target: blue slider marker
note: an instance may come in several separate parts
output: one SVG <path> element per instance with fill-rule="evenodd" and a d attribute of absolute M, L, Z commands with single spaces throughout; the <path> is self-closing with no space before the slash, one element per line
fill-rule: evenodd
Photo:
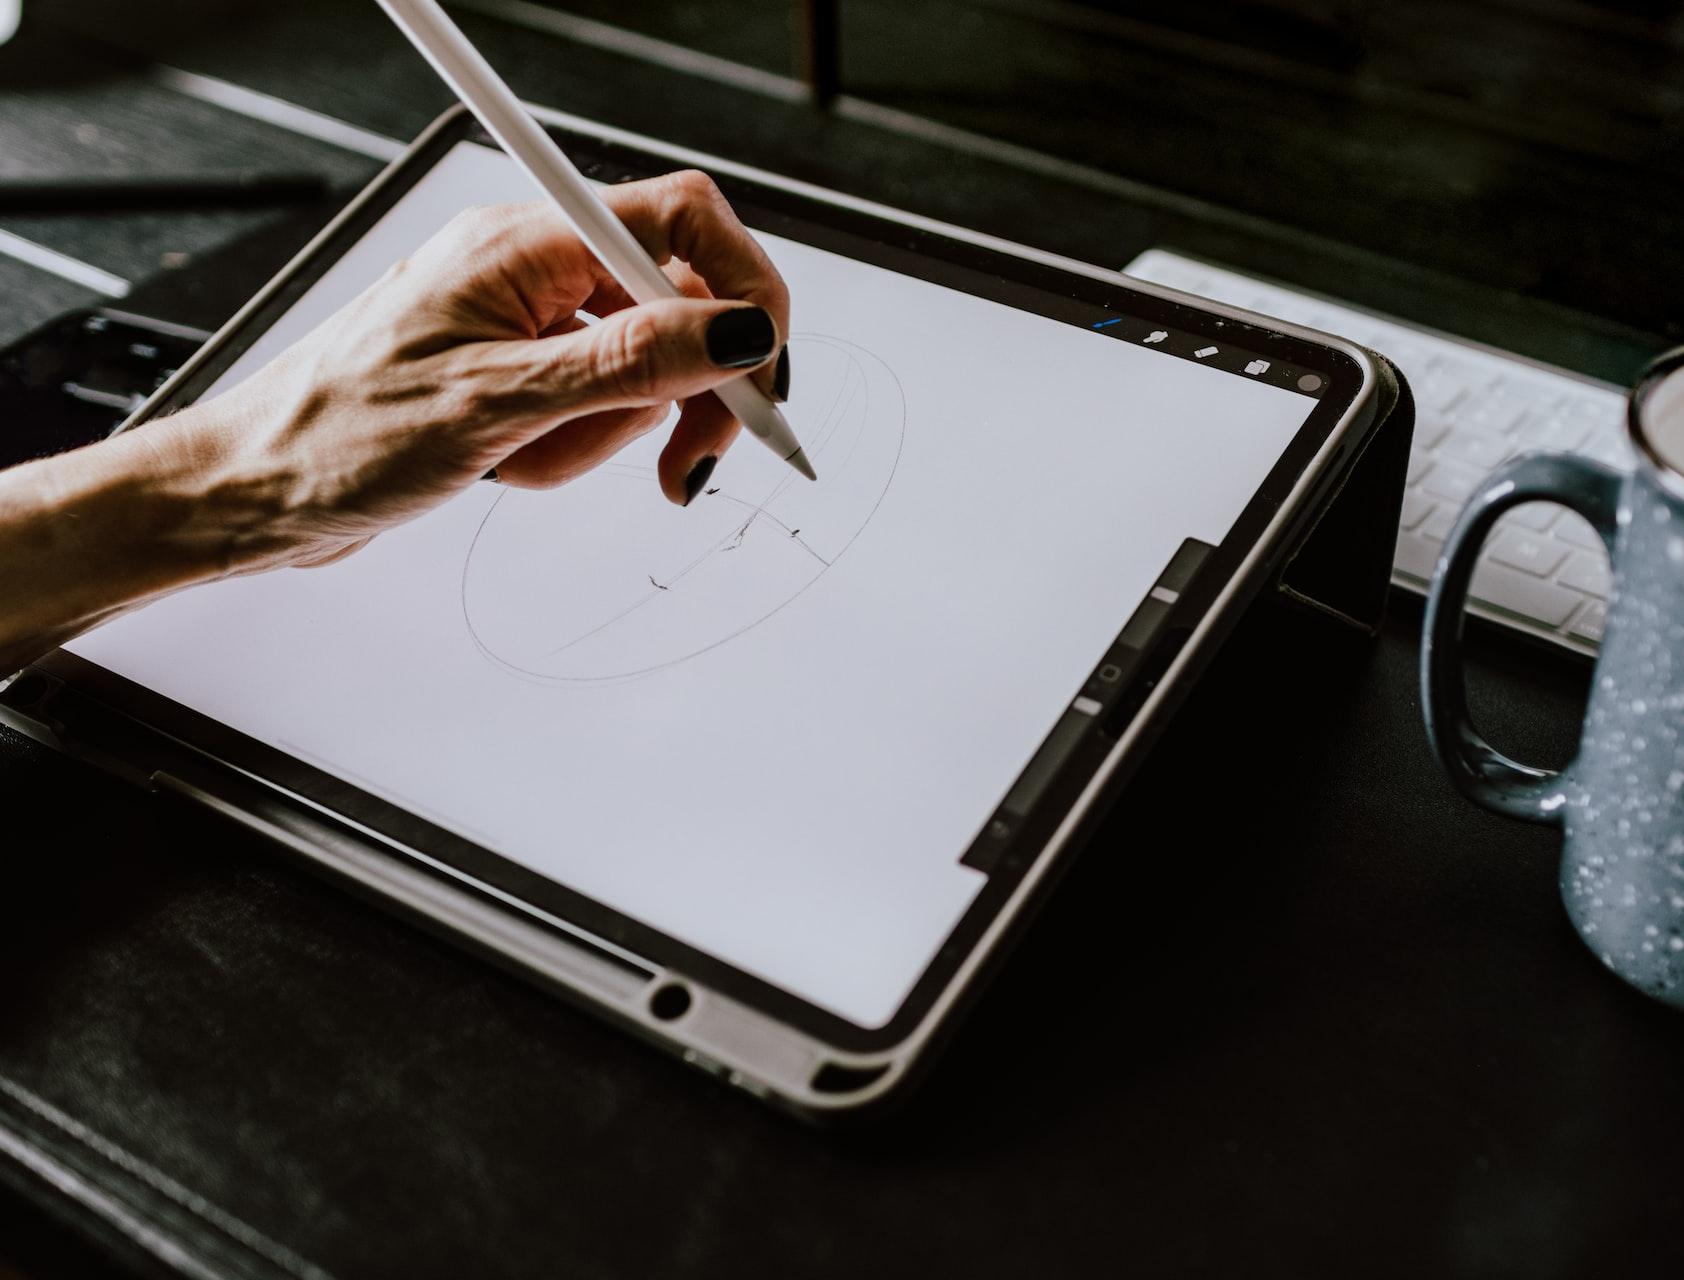
<path fill-rule="evenodd" d="M 1092 324 L 1092 329 L 1101 329 L 1121 322 L 1122 317 L 1116 317 Z"/>

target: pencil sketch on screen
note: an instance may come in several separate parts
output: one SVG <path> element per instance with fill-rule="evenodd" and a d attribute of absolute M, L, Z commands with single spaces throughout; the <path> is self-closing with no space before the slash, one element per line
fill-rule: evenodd
<path fill-rule="evenodd" d="M 726 644 L 777 613 L 819 580 L 866 528 L 890 488 L 904 439 L 906 407 L 900 380 L 885 361 L 847 339 L 800 333 L 790 339 L 792 365 L 801 368 L 802 384 L 785 411 L 824 481 L 809 485 L 750 439 L 735 446 L 718 483 L 680 510 L 660 496 L 654 464 L 665 433 L 657 430 L 559 494 L 522 490 L 501 492 L 481 521 L 465 558 L 462 579 L 462 618 L 475 644 L 489 661 L 522 679 L 561 684 L 636 679 Z"/>

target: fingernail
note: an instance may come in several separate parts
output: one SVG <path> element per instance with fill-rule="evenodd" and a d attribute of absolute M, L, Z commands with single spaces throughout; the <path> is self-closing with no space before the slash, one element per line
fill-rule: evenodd
<path fill-rule="evenodd" d="M 492 468 L 486 472 L 482 478 L 493 483 L 502 483 L 496 468 Z"/>
<path fill-rule="evenodd" d="M 725 368 L 743 368 L 759 364 L 770 354 L 776 341 L 775 327 L 769 313 L 759 306 L 745 306 L 722 312 L 709 322 L 706 333 L 706 345 L 710 360 L 717 366 Z"/>
<path fill-rule="evenodd" d="M 790 360 L 787 344 L 781 350 L 776 363 L 773 381 L 773 398 L 779 402 L 787 402 L 790 382 Z"/>
<path fill-rule="evenodd" d="M 718 461 L 717 456 L 710 455 L 702 458 L 695 463 L 686 477 L 685 486 L 686 497 L 684 506 L 688 506 L 701 491 L 711 476 Z"/>

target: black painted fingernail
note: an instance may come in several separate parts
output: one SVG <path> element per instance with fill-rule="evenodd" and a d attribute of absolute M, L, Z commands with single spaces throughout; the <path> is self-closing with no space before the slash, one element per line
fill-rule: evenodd
<path fill-rule="evenodd" d="M 779 402 L 787 402 L 790 382 L 790 360 L 787 344 L 780 352 L 776 363 L 773 381 L 773 398 Z"/>
<path fill-rule="evenodd" d="M 501 483 L 500 477 L 496 468 L 492 468 L 486 472 L 482 478 L 495 483 Z"/>
<path fill-rule="evenodd" d="M 762 363 L 771 352 L 776 341 L 776 331 L 770 314 L 759 306 L 736 307 L 719 314 L 709 322 L 706 333 L 706 345 L 710 360 L 717 366 L 727 368 L 749 367 Z"/>
<path fill-rule="evenodd" d="M 702 458 L 695 463 L 686 477 L 685 488 L 686 494 L 684 506 L 688 506 L 701 491 L 711 476 L 718 461 L 717 456 L 710 455 Z"/>

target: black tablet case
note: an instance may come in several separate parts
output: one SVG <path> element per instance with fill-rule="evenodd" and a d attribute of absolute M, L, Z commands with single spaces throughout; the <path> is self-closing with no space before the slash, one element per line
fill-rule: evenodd
<path fill-rule="evenodd" d="M 651 1274 L 636 1259 L 671 1260 L 670 1241 L 638 1240 L 615 1216 L 631 1207 L 588 1192 L 594 1143 L 613 1147 L 619 1167 L 666 1159 L 660 1111 L 679 1123 L 687 1107 L 731 1107 L 743 1137 L 789 1122 L 672 1063 L 654 1063 L 671 1092 L 644 1088 L 643 1046 L 276 859 L 257 837 L 175 798 L 123 792 L 89 769 L 0 727 L 0 812 L 40 819 L 30 850 L 52 849 L 55 815 L 37 812 L 38 791 L 106 797 L 74 818 L 66 858 L 7 862 L 12 891 L 0 905 L 0 975 L 10 989 L 0 1016 L 0 1180 L 140 1274 L 252 1277 L 551 1274 L 545 1222 L 573 1238 L 599 1228 L 617 1274 Z M 1381 385 L 1365 444 L 1282 562 L 1276 597 L 1362 634 L 1377 632 L 1384 614 L 1415 414 L 1407 383 L 1378 355 Z M 566 1107 L 588 1140 L 580 1150 L 549 1149 L 526 1119 L 535 1108 Z M 460 1253 L 465 1238 L 496 1242 L 497 1264 Z M 718 1195 L 717 1169 L 697 1168 L 696 1197 Z M 579 1195 L 552 1193 L 562 1172 Z"/>

